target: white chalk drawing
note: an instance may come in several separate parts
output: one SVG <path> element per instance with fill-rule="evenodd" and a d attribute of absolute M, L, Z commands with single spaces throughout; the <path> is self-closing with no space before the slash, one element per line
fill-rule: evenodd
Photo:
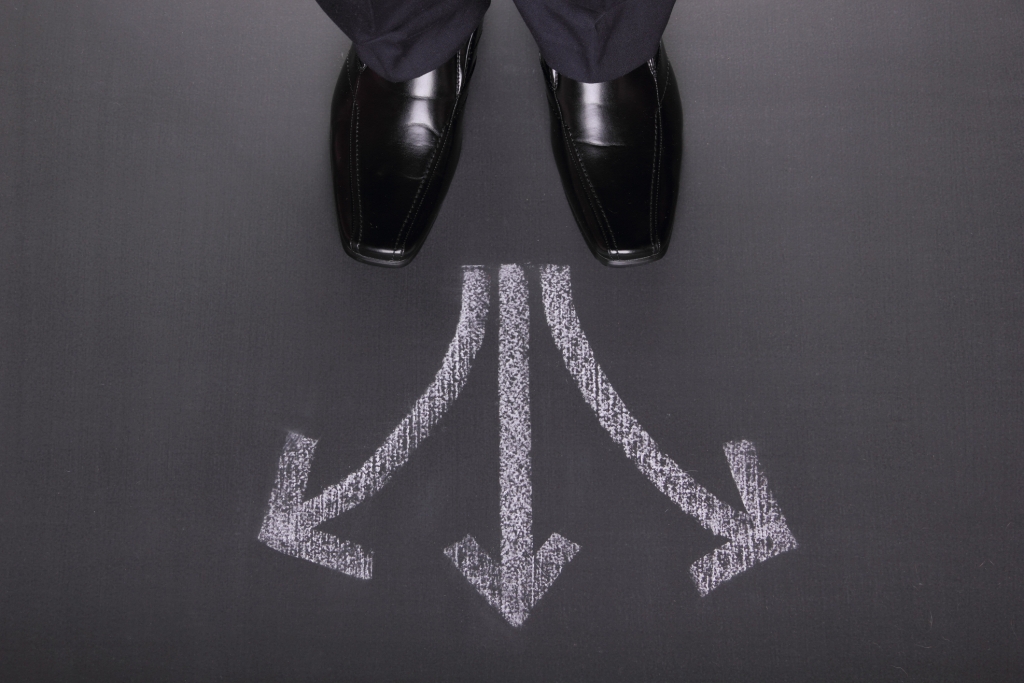
<path fill-rule="evenodd" d="M 691 566 L 690 574 L 700 594 L 706 596 L 723 582 L 772 557 L 798 546 L 770 490 L 752 444 L 746 441 L 725 444 L 725 454 L 747 512 L 739 511 L 724 503 L 699 484 L 660 450 L 654 441 L 629 411 L 596 361 L 574 308 L 568 267 L 548 266 L 541 268 L 542 294 L 547 322 L 568 369 L 576 381 L 584 399 L 596 414 L 599 422 L 641 472 L 686 514 L 692 516 L 705 528 L 729 541 Z"/>
<path fill-rule="evenodd" d="M 692 565 L 688 571 L 700 595 L 704 597 L 722 584 L 762 562 L 798 546 L 771 491 L 753 445 L 747 441 L 728 442 L 723 449 L 745 509 L 738 511 L 712 494 L 664 454 L 625 405 L 596 361 L 573 304 L 568 266 L 540 266 L 541 288 L 545 319 L 566 366 L 601 425 L 640 471 L 685 513 L 727 542 Z M 407 460 L 458 397 L 482 343 L 489 306 L 490 278 L 482 267 L 464 267 L 461 312 L 455 335 L 432 383 L 382 445 L 359 469 L 313 498 L 303 501 L 317 441 L 291 432 L 280 457 L 277 477 L 258 539 L 277 551 L 362 579 L 372 578 L 372 551 L 316 529 L 321 524 L 348 511 L 378 492 Z M 499 464 L 501 549 L 498 563 L 469 535 L 443 551 L 467 580 L 512 626 L 520 626 L 581 547 L 555 532 L 536 551 L 533 533 L 529 351 L 529 307 L 526 275 L 520 265 L 502 265 L 499 271 Z"/>
<path fill-rule="evenodd" d="M 379 491 L 410 456 L 457 398 L 467 379 L 473 361 L 482 343 L 489 304 L 489 278 L 484 268 L 466 267 L 463 273 L 461 312 L 455 335 L 446 352 L 440 369 L 431 384 L 381 446 L 360 468 L 312 499 L 303 501 L 316 442 L 295 433 L 290 434 L 281 457 L 268 511 L 259 534 L 259 540 L 282 553 L 310 561 L 361 579 L 370 579 L 372 575 L 372 552 L 356 544 L 316 530 L 317 526 L 348 511 Z"/>
<path fill-rule="evenodd" d="M 501 561 L 497 565 L 471 535 L 445 549 L 445 553 L 473 586 L 514 626 L 522 625 L 530 611 L 559 575 L 562 569 L 579 551 L 578 545 L 555 532 L 535 554 L 532 527 L 531 434 L 528 355 L 529 313 L 525 273 L 519 265 L 503 265 L 499 273 L 500 329 L 499 334 L 500 497 Z"/>

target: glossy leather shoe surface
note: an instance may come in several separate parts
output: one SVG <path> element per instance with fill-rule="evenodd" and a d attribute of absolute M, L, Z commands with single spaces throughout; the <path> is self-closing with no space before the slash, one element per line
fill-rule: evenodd
<path fill-rule="evenodd" d="M 343 246 L 350 257 L 368 264 L 397 267 L 408 264 L 419 251 L 435 219 L 455 170 L 461 146 L 460 118 L 476 56 L 478 29 L 454 57 L 437 69 L 415 79 L 399 83 L 390 82 L 369 69 L 352 50 L 347 57 L 333 96 L 331 123 L 332 165 L 337 212 Z"/>
<path fill-rule="evenodd" d="M 542 61 L 551 111 L 552 143 L 564 190 L 575 218 L 589 248 L 601 263 L 612 266 L 635 265 L 661 259 L 669 242 L 678 192 L 682 152 L 682 110 L 676 81 L 663 46 L 656 56 L 640 67 L 615 80 L 592 84 L 573 81 L 554 71 Z"/>

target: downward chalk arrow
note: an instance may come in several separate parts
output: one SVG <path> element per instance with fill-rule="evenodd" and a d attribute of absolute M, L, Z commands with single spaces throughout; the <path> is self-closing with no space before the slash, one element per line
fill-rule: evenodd
<path fill-rule="evenodd" d="M 770 558 L 796 548 L 797 544 L 770 490 L 753 445 L 746 441 L 725 444 L 725 453 L 746 511 L 739 511 L 724 503 L 703 487 L 660 450 L 655 442 L 629 411 L 596 361 L 573 306 L 568 267 L 547 265 L 541 272 L 546 319 L 567 367 L 576 381 L 585 400 L 598 417 L 599 422 L 641 472 L 685 513 L 693 517 L 705 528 L 717 535 L 727 538 L 728 542 L 692 565 L 690 574 L 700 594 L 705 596 L 726 581 Z"/>
<path fill-rule="evenodd" d="M 408 460 L 411 452 L 422 442 L 456 399 L 466 382 L 473 361 L 483 341 L 489 294 L 489 279 L 483 268 L 467 267 L 463 274 L 461 313 L 455 335 L 447 350 L 441 367 L 434 379 L 406 416 L 371 457 L 341 482 L 331 486 L 314 498 L 303 500 L 316 445 L 316 441 L 295 433 L 289 435 L 279 463 L 278 474 L 258 539 L 270 547 L 287 555 L 307 560 L 360 579 L 370 579 L 372 575 L 372 552 L 356 544 L 316 530 L 317 526 L 353 508 L 379 491 Z"/>
<path fill-rule="evenodd" d="M 501 560 L 497 565 L 471 535 L 445 549 L 445 553 L 465 577 L 512 626 L 522 626 L 532 609 L 559 575 L 562 569 L 579 551 L 579 546 L 558 534 L 553 534 L 535 554 L 532 528 L 531 435 L 528 360 L 529 313 L 525 275 L 519 265 L 502 265 L 499 275 L 500 321 L 499 360 L 500 478 Z"/>

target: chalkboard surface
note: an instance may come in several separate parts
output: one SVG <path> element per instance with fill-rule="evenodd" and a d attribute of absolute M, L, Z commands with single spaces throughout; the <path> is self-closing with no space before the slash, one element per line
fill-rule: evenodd
<path fill-rule="evenodd" d="M 510 1 L 496 0 L 488 14 L 467 110 L 462 161 L 429 242 L 411 266 L 395 272 L 359 265 L 343 255 L 336 232 L 327 148 L 329 98 L 348 43 L 313 2 L 40 0 L 0 6 L 0 678 L 6 681 L 1013 681 L 1024 676 L 1024 18 L 1022 5 L 1004 0 L 690 2 L 678 4 L 664 39 L 680 82 L 686 119 L 684 177 L 673 242 L 665 260 L 639 268 L 613 271 L 594 262 L 578 233 L 556 176 L 536 47 Z"/>

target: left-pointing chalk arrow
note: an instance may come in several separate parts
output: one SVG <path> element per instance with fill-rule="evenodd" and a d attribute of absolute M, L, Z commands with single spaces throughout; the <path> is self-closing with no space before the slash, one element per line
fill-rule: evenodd
<path fill-rule="evenodd" d="M 289 435 L 280 459 L 276 481 L 259 536 L 260 541 L 285 554 L 313 562 L 357 578 L 368 579 L 372 577 L 372 552 L 356 544 L 316 530 L 317 526 L 353 508 L 379 491 L 408 459 L 411 452 L 422 442 L 456 399 L 465 384 L 473 361 L 483 341 L 489 301 L 489 280 L 486 272 L 480 267 L 466 267 L 463 273 L 461 312 L 455 335 L 446 352 L 441 368 L 422 396 L 374 454 L 346 478 L 309 500 L 303 500 L 317 441 L 295 433 Z"/>
<path fill-rule="evenodd" d="M 519 265 L 502 265 L 499 275 L 500 323 L 499 340 L 499 373 L 501 562 L 496 564 L 471 535 L 445 549 L 445 553 L 473 586 L 513 626 L 522 626 L 532 609 L 559 575 L 562 569 L 580 551 L 577 544 L 556 533 L 551 535 L 535 554 L 532 528 L 531 433 L 528 360 L 529 313 L 525 275 Z"/>

